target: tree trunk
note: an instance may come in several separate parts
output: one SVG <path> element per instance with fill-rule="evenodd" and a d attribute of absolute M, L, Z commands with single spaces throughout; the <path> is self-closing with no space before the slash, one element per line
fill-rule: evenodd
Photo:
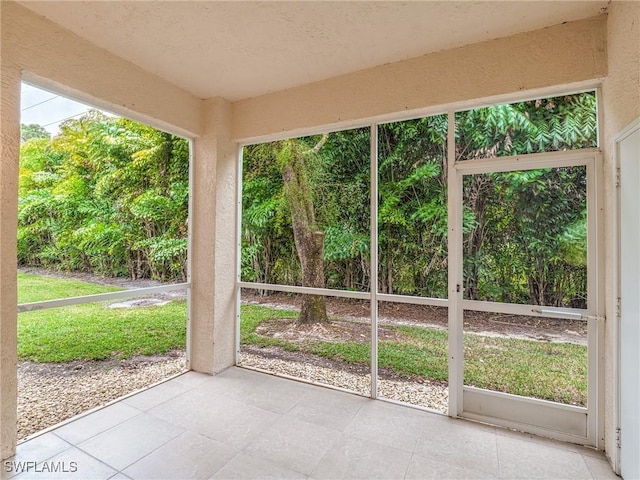
<path fill-rule="evenodd" d="M 485 217 L 487 202 L 488 192 L 491 186 L 490 181 L 485 181 L 481 176 L 473 177 L 465 192 L 465 199 L 471 207 L 476 217 L 477 225 L 469 232 L 466 247 L 466 258 L 469 262 L 465 267 L 467 273 L 464 280 L 466 297 L 471 300 L 479 300 L 480 254 L 484 240 L 485 228 Z"/>
<path fill-rule="evenodd" d="M 283 146 L 280 157 L 283 178 L 285 185 L 285 192 L 290 206 L 295 246 L 300 260 L 302 271 L 302 286 L 320 288 L 325 288 L 323 249 L 324 243 L 324 232 L 318 231 L 315 225 L 315 218 L 311 186 L 304 167 L 303 153 L 299 151 L 299 147 L 296 140 L 287 140 Z M 297 321 L 301 323 L 315 323 L 328 321 L 325 297 L 317 295 L 303 295 L 301 311 Z M 320 146 L 316 146 L 311 153 L 316 153 Z M 327 139 L 323 137 L 322 143 Z"/>
<path fill-rule="evenodd" d="M 296 241 L 296 245 L 301 259 L 302 267 L 303 286 L 320 288 L 324 288 L 324 270 L 323 253 L 324 233 L 319 231 L 313 232 L 306 232 L 302 240 L 305 253 L 300 255 L 301 248 L 297 244 L 301 242 Z M 306 323 L 323 322 L 328 321 L 326 310 L 326 302 L 324 296 L 314 295 L 303 295 L 301 310 L 298 320 L 301 323 Z"/>

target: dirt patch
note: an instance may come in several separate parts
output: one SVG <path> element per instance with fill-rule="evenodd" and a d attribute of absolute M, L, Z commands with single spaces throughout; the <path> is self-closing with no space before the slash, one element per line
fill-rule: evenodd
<path fill-rule="evenodd" d="M 136 298 L 134 299 L 117 302 L 112 303 L 107 306 L 110 308 L 135 308 L 155 306 L 162 306 L 171 302 L 167 299 L 155 298 Z"/>
<path fill-rule="evenodd" d="M 291 319 L 272 318 L 261 322 L 256 329 L 257 334 L 285 340 L 300 344 L 304 344 L 315 341 L 348 342 L 369 343 L 371 336 L 371 330 L 370 325 L 359 321 L 336 320 L 327 323 L 299 324 Z M 378 334 L 380 340 L 391 340 L 399 342 L 404 341 L 404 336 L 395 330 L 387 328 L 380 328 Z"/>
<path fill-rule="evenodd" d="M 127 290 L 132 289 L 151 287 L 164 285 L 163 283 L 155 280 L 147 279 L 140 279 L 134 280 L 124 277 L 105 277 L 83 272 L 67 272 L 34 267 L 22 267 L 17 270 L 21 273 L 27 273 L 41 276 L 45 276 L 83 281 L 103 285 L 119 287 Z"/>
<path fill-rule="evenodd" d="M 464 326 L 465 331 L 484 335 L 517 338 L 542 341 L 561 342 L 587 345 L 587 322 L 575 320 L 563 320 L 550 318 L 482 312 L 465 311 Z M 384 325 L 398 325 L 421 326 L 446 330 L 448 326 L 448 309 L 444 307 L 385 302 L 380 302 L 378 307 L 379 323 L 384 331 Z M 327 297 L 327 310 L 329 315 L 351 320 L 359 320 L 368 326 L 370 311 L 369 301 L 331 297 Z M 259 295 L 250 290 L 242 290 L 242 302 L 295 310 L 301 306 L 301 297 L 277 292 L 267 295 Z"/>
<path fill-rule="evenodd" d="M 370 374 L 370 366 L 361 364 L 352 364 L 338 360 L 332 360 L 322 357 L 298 351 L 294 352 L 287 351 L 273 346 L 262 348 L 250 345 L 242 345 L 242 354 L 249 353 L 263 358 L 280 360 L 293 363 L 320 367 L 337 371 L 349 372 L 358 375 L 363 375 L 365 376 Z"/>
<path fill-rule="evenodd" d="M 144 354 L 121 360 L 114 358 L 102 360 L 80 360 L 58 363 L 38 363 L 27 361 L 23 361 L 19 362 L 18 367 L 19 374 L 27 376 L 53 377 L 51 378 L 89 376 L 98 375 L 102 373 L 113 369 L 132 372 L 144 369 L 158 363 L 176 360 L 185 358 L 185 352 L 182 350 L 176 350 L 164 354 L 144 356 Z"/>

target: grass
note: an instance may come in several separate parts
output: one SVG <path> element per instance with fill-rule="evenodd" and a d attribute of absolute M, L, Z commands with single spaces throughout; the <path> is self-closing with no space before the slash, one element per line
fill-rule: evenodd
<path fill-rule="evenodd" d="M 587 348 L 581 345 L 517 339 L 488 337 L 475 334 L 469 334 L 464 337 L 465 353 L 465 361 L 464 378 L 465 384 L 519 395 L 530 396 L 575 405 L 586 405 L 587 393 Z"/>
<path fill-rule="evenodd" d="M 109 308 L 106 302 L 86 304 L 22 313 L 18 317 L 18 359 L 39 362 L 65 362 L 75 360 L 101 360 L 109 358 L 125 359 L 135 355 L 149 355 L 165 353 L 175 348 L 184 348 L 186 341 L 186 301 L 176 300 L 165 305 L 133 308 Z M 110 292 L 121 290 L 117 288 L 72 280 L 26 274 L 20 274 L 18 280 L 18 296 L 20 304 L 57 298 Z"/>
<path fill-rule="evenodd" d="M 38 362 L 63 362 L 77 360 L 123 359 L 136 355 L 153 355 L 184 347 L 186 342 L 186 301 L 178 300 L 163 306 L 111 309 L 103 302 L 21 313 L 18 318 L 18 354 L 20 359 Z M 587 355 L 585 346 L 466 334 L 464 338 L 465 356 L 464 384 L 515 394 L 579 405 L 586 404 Z M 381 340 L 379 344 L 379 366 L 401 375 L 416 376 L 438 381 L 448 381 L 447 333 L 440 330 L 409 326 L 386 327 L 395 330 L 404 341 Z M 288 351 L 299 351 L 353 364 L 370 365 L 370 349 L 368 343 L 315 341 L 302 344 L 257 334 L 256 329 L 261 322 L 271 318 L 296 319 L 297 312 L 253 305 L 243 305 L 241 319 L 241 343 L 260 347 L 275 346 Z M 120 290 L 114 287 L 73 280 L 19 273 L 18 284 L 19 303 L 110 292 Z"/>
<path fill-rule="evenodd" d="M 32 274 L 18 273 L 18 304 L 29 303 L 48 300 L 113 292 L 122 290 L 121 288 L 74 280 Z"/>
<path fill-rule="evenodd" d="M 585 405 L 587 396 L 587 347 L 572 344 L 543 342 L 522 339 L 489 337 L 468 333 L 464 337 L 465 357 L 464 381 L 467 385 L 531 397 L 578 405 Z M 416 376 L 435 381 L 448 381 L 448 361 L 447 332 L 435 329 L 409 326 L 384 327 L 398 331 L 403 341 L 383 340 L 378 343 L 379 367 L 404 376 Z M 316 341 L 300 343 L 259 335 L 255 330 L 261 322 L 273 318 L 296 318 L 297 312 L 244 304 L 241 311 L 241 343 L 260 347 L 277 346 L 289 351 L 298 351 L 353 364 L 370 365 L 369 343 Z"/>

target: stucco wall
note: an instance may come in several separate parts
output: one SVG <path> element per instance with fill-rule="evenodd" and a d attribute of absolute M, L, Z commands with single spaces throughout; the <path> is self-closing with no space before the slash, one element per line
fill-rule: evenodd
<path fill-rule="evenodd" d="M 44 18 L 13 2 L 3 0 L 0 4 L 2 11 L 2 42 L 4 51 L 12 56 L 12 61 L 20 67 L 26 79 L 37 80 L 41 86 L 48 86 L 62 93 L 70 94 L 77 99 L 180 135 L 193 136 L 200 133 L 200 99 L 191 94 L 92 44 Z"/>
<path fill-rule="evenodd" d="M 614 272 L 615 259 L 613 255 L 613 220 L 615 196 L 615 188 L 612 165 L 614 152 L 614 138 L 623 128 L 640 116 L 640 2 L 612 2 L 609 7 L 607 28 L 608 76 L 603 83 L 604 137 L 602 144 L 605 162 L 604 169 L 605 199 L 605 257 L 606 295 L 605 360 L 605 448 L 609 457 L 615 445 L 615 427 L 613 423 L 614 399 L 614 343 L 615 301 L 613 287 L 615 283 Z"/>
<path fill-rule="evenodd" d="M 193 207 L 190 213 L 192 220 L 192 246 L 190 350 L 190 368 L 197 371 L 213 374 L 235 364 L 235 259 L 236 173 L 237 145 L 230 141 L 231 105 L 223 99 L 215 98 L 204 101 L 202 111 L 202 122 L 204 134 L 194 141 L 194 157 L 192 167 Z"/>
<path fill-rule="evenodd" d="M 6 46 L 3 42 L 0 46 L 0 459 L 5 459 L 11 452 L 16 440 L 16 410 L 17 380 L 16 376 L 17 354 L 17 329 L 16 325 L 17 309 L 17 295 L 16 274 L 17 262 L 16 235 L 17 223 L 19 127 L 20 77 L 18 67 L 7 54 Z"/>
<path fill-rule="evenodd" d="M 309 131 L 321 126 L 327 127 L 344 126 L 401 112 L 422 111 L 430 107 L 453 104 L 475 99 L 493 97 L 520 91 L 594 80 L 606 76 L 606 16 L 592 18 L 436 53 L 365 70 L 292 89 L 233 103 L 232 135 L 235 140 L 255 140 L 287 132 L 295 134 Z"/>

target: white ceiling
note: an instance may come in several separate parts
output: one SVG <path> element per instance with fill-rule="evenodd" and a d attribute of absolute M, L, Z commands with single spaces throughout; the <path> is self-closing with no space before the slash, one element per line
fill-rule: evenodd
<path fill-rule="evenodd" d="M 375 2 L 363 1 L 341 2 L 310 1 L 274 2 L 214 1 L 26 1 L 23 5 L 95 44 L 203 98 L 221 96 L 233 101 L 260 95 L 399 60 L 596 15 L 606 8 L 607 1 L 445 1 Z"/>

